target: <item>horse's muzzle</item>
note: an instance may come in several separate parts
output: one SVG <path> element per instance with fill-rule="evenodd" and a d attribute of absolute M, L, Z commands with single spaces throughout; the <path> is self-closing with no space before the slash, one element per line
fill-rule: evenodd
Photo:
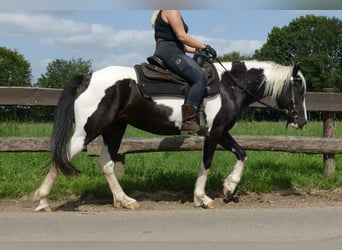
<path fill-rule="evenodd" d="M 298 123 L 297 121 L 293 122 L 290 123 L 290 126 L 295 129 L 303 129 L 304 127 L 308 122 L 307 120 L 302 121 L 304 122 Z"/>
<path fill-rule="evenodd" d="M 308 122 L 304 117 L 300 118 L 298 115 L 297 111 L 293 110 L 291 111 L 285 110 L 285 112 L 284 113 L 287 118 L 287 127 L 290 124 L 291 127 L 295 129 L 302 129 Z"/>

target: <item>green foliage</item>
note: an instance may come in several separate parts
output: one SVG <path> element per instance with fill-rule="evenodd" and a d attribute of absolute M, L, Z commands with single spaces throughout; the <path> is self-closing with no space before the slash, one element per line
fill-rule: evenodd
<path fill-rule="evenodd" d="M 89 73 L 91 70 L 91 61 L 79 58 L 77 59 L 73 59 L 68 61 L 63 59 L 58 59 L 53 61 L 48 64 L 47 68 L 47 72 L 40 77 L 37 81 L 36 85 L 37 87 L 52 88 L 64 88 L 65 84 L 68 83 L 71 78 L 77 75 L 81 75 Z M 53 112 L 51 107 L 35 107 L 35 117 L 30 117 L 40 121 L 53 121 Z"/>
<path fill-rule="evenodd" d="M 332 87 L 338 91 L 342 91 L 342 20 L 335 18 L 330 18 L 322 16 L 307 15 L 298 18 L 294 20 L 287 26 L 280 28 L 274 27 L 268 37 L 267 41 L 261 49 L 256 51 L 254 57 L 260 60 L 270 60 L 287 65 L 299 62 L 301 63 L 301 69 L 307 81 L 308 91 L 322 91 L 323 88 Z"/>
<path fill-rule="evenodd" d="M 31 70 L 31 66 L 29 62 L 20 54 L 15 50 L 11 50 L 4 47 L 0 47 L 0 86 L 31 86 L 31 77 L 32 79 Z"/>
<path fill-rule="evenodd" d="M 27 60 L 20 54 L 15 50 L 11 50 L 4 47 L 0 47 L 0 86 L 31 86 L 31 77 L 32 79 L 31 70 L 31 66 Z M 27 115 L 27 111 L 31 108 L 23 107 L 0 106 L 0 120 L 7 120 L 11 118 L 15 119 L 19 117 L 23 117 Z"/>
<path fill-rule="evenodd" d="M 221 56 L 217 58 L 221 61 L 231 62 L 236 61 L 240 61 L 249 60 L 252 58 L 249 56 L 245 55 L 241 55 L 240 52 L 230 52 L 232 53 L 225 54 L 222 56 Z"/>
<path fill-rule="evenodd" d="M 89 73 L 91 69 L 91 61 L 88 60 L 86 61 L 80 58 L 76 59 L 78 60 L 74 59 L 68 61 L 63 59 L 58 59 L 53 61 L 48 64 L 47 68 L 47 72 L 40 77 L 37 82 L 37 87 L 54 88 L 63 88 L 68 81 L 75 75 L 80 75 Z"/>

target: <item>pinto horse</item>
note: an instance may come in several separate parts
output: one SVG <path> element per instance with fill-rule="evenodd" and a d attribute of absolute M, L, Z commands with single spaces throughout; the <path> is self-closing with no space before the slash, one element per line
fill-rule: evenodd
<path fill-rule="evenodd" d="M 129 67 L 111 66 L 86 75 L 74 77 L 64 88 L 56 108 L 51 143 L 51 161 L 52 165 L 41 185 L 34 194 L 34 200 L 40 202 L 36 210 L 49 210 L 48 196 L 60 172 L 66 175 L 78 175 L 79 171 L 71 164 L 71 159 L 97 137 L 101 135 L 104 143 L 99 162 L 100 167 L 108 183 L 114 198 L 114 206 L 129 209 L 137 209 L 139 205 L 137 201 L 125 194 L 114 173 L 114 158 L 119 149 L 122 138 L 128 125 L 160 135 L 179 135 L 182 121 L 181 107 L 184 102 L 184 98 L 177 97 L 157 96 L 148 99 L 143 96 L 137 86 L 137 76 L 135 70 Z M 305 99 L 306 84 L 304 78 L 297 66 L 284 66 L 272 62 L 256 61 L 245 61 L 246 70 L 238 73 L 230 72 L 233 63 L 214 64 L 220 78 L 220 90 L 218 94 L 204 99 L 203 104 L 207 120 L 208 132 L 205 136 L 202 159 L 199 167 L 199 171 L 194 190 L 194 207 L 211 208 L 215 207 L 212 199 L 206 195 L 205 189 L 207 177 L 217 144 L 235 154 L 237 161 L 232 171 L 223 182 L 223 191 L 225 198 L 232 198 L 240 181 L 247 158 L 245 151 L 233 138 L 229 132 L 236 122 L 244 107 L 264 97 L 269 96 L 276 101 L 278 110 L 285 110 L 288 122 L 293 128 L 302 129 L 307 122 Z M 72 135 L 72 127 L 74 121 L 75 127 Z"/>

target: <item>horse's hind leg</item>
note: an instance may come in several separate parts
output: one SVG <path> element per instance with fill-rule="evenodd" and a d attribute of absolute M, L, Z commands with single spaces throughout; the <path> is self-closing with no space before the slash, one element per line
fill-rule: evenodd
<path fill-rule="evenodd" d="M 39 201 L 39 205 L 37 206 L 35 210 L 36 212 L 44 210 L 49 213 L 51 210 L 49 202 L 47 198 L 57 178 L 58 174 L 58 172 L 55 166 L 52 166 L 43 181 L 41 185 L 35 192 L 32 199 L 34 201 Z"/>
<path fill-rule="evenodd" d="M 110 132 L 104 132 L 103 134 L 104 146 L 103 146 L 99 162 L 100 168 L 104 175 L 111 190 L 113 197 L 114 203 L 114 207 L 120 208 L 131 209 L 136 209 L 140 207 L 136 200 L 126 195 L 119 183 L 115 175 L 114 168 L 115 167 L 114 158 L 119 148 L 122 137 L 126 128 L 126 125 L 122 125 L 117 125 L 107 130 Z"/>
<path fill-rule="evenodd" d="M 39 201 L 39 204 L 35 210 L 36 211 L 40 211 L 44 210 L 48 212 L 51 211 L 50 205 L 47 197 L 48 197 L 53 186 L 58 176 L 58 171 L 56 167 L 52 165 L 48 173 L 40 186 L 35 192 L 33 196 L 33 201 Z M 84 146 L 84 136 L 75 134 L 71 137 L 70 144 L 69 151 L 70 149 L 69 157 L 70 159 L 77 154 L 83 150 Z"/>

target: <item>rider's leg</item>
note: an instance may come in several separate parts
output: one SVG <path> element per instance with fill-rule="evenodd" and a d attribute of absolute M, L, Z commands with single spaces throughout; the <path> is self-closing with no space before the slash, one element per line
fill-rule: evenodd
<path fill-rule="evenodd" d="M 187 97 L 185 103 L 182 107 L 182 122 L 181 133 L 184 134 L 195 133 L 199 131 L 200 127 L 198 123 L 198 117 L 197 113 L 203 98 L 206 92 L 206 87 L 208 79 L 207 73 L 191 58 L 184 53 L 184 47 L 178 43 L 170 42 L 163 42 L 158 44 L 156 50 L 155 55 L 156 55 L 163 59 L 168 68 L 182 77 L 189 82 L 191 86 Z"/>
<path fill-rule="evenodd" d="M 187 67 L 183 73 L 185 78 L 192 84 L 190 89 L 185 103 L 182 107 L 182 129 L 181 127 L 182 134 L 197 132 L 201 129 L 200 128 L 198 117 L 198 111 L 204 96 L 206 92 L 206 86 L 208 79 L 207 73 L 201 69 L 197 63 L 191 59 L 187 58 L 188 63 Z"/>

